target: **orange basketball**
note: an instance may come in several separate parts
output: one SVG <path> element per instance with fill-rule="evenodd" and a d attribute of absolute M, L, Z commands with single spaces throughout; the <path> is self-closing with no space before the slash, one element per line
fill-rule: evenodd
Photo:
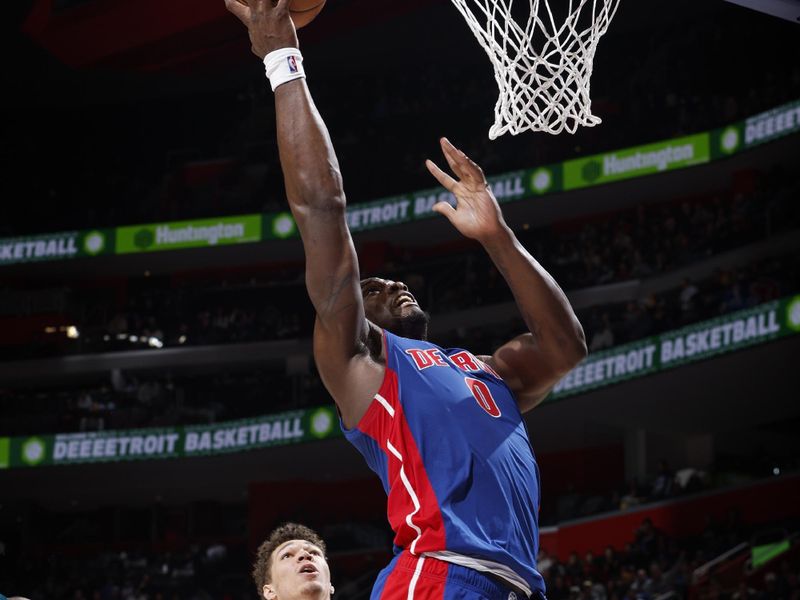
<path fill-rule="evenodd" d="M 290 0 L 289 5 L 289 9 L 292 20 L 296 28 L 298 29 L 310 23 L 322 10 L 327 0 Z M 242 4 L 247 5 L 247 0 L 236 0 Z"/>
<path fill-rule="evenodd" d="M 300 28 L 311 22 L 322 10 L 327 0 L 290 0 L 290 13 L 296 28 Z"/>

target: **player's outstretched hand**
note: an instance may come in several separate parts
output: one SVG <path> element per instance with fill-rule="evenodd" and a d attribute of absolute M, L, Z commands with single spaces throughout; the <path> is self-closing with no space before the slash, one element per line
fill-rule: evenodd
<path fill-rule="evenodd" d="M 278 0 L 274 5 L 272 0 L 225 0 L 225 6 L 232 13 L 247 27 L 253 53 L 263 60 L 265 56 L 274 50 L 290 47 L 299 47 L 295 28 L 289 13 L 289 0 Z"/>
<path fill-rule="evenodd" d="M 443 171 L 431 160 L 426 160 L 426 166 L 433 176 L 449 191 L 454 194 L 456 201 L 456 208 L 445 202 L 439 202 L 433 206 L 433 210 L 445 216 L 462 235 L 483 243 L 489 241 L 496 235 L 507 229 L 499 206 L 488 184 L 481 168 L 461 151 L 451 144 L 447 138 L 440 138 L 443 153 L 452 171 L 458 177 L 458 181 Z"/>

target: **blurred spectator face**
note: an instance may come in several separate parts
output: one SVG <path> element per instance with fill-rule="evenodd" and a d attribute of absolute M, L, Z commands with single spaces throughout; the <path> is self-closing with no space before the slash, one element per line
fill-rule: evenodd
<path fill-rule="evenodd" d="M 768 592 L 773 592 L 776 588 L 776 583 L 777 577 L 774 572 L 770 572 L 765 575 L 764 580 L 765 587 Z"/>
<path fill-rule="evenodd" d="M 592 582 L 587 580 L 583 582 L 582 587 L 580 598 L 583 600 L 590 600 L 592 596 Z"/>
<path fill-rule="evenodd" d="M 272 553 L 271 568 L 271 582 L 264 587 L 264 599 L 269 600 L 288 600 L 301 597 L 328 599 L 333 591 L 330 580 L 330 571 L 322 550 L 315 545 L 305 540 L 289 540 L 276 548 Z"/>

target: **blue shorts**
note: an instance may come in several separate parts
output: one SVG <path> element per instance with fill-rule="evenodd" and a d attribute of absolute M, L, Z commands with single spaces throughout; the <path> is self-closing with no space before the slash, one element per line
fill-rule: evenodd
<path fill-rule="evenodd" d="M 432 558 L 415 556 L 407 552 L 401 552 L 379 574 L 372 591 L 371 600 L 527 600 L 510 588 L 482 573 L 473 569 Z M 542 594 L 535 591 L 532 600 L 546 600 Z"/>

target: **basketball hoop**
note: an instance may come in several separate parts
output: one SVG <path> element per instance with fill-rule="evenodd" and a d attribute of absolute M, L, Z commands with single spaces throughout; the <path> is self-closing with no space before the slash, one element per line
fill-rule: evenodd
<path fill-rule="evenodd" d="M 528 0 L 530 9 L 524 29 L 512 15 L 513 0 L 451 0 L 466 20 L 473 33 L 490 58 L 500 93 L 495 108 L 495 121 L 489 132 L 489 138 L 494 139 L 506 133 L 516 135 L 525 131 L 541 131 L 556 134 L 566 131 L 573 134 L 579 126 L 595 126 L 602 120 L 591 113 L 590 84 L 594 57 L 599 39 L 604 35 L 619 5 L 619 0 Z M 556 19 L 549 3 L 560 9 L 558 3 L 567 4 L 567 15 Z"/>

